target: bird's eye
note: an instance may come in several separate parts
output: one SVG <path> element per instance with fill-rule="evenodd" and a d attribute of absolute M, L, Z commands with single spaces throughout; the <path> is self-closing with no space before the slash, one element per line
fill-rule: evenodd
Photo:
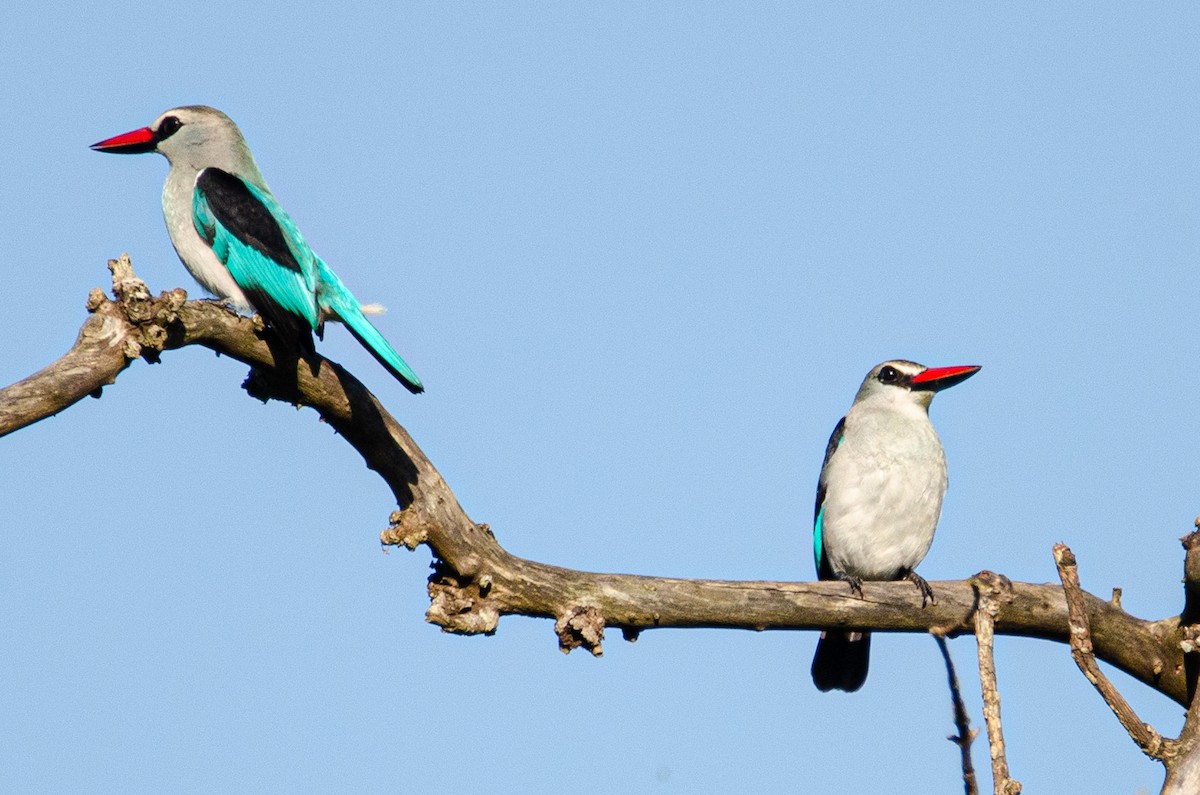
<path fill-rule="evenodd" d="M 898 382 L 900 378 L 899 372 L 894 368 L 889 365 L 882 368 L 877 377 L 880 382 L 886 384 L 893 384 Z"/>
<path fill-rule="evenodd" d="M 160 141 L 171 136 L 181 128 L 182 123 L 176 116 L 168 116 L 162 120 L 157 131 L 157 136 Z"/>

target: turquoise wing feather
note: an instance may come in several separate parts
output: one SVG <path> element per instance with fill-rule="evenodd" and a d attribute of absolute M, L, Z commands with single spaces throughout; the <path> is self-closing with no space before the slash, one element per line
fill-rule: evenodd
<path fill-rule="evenodd" d="M 198 175 L 193 196 L 193 219 L 196 230 L 209 245 L 254 306 L 283 338 L 296 340 L 306 351 L 313 351 L 312 331 L 319 333 L 327 316 L 341 320 L 367 349 L 414 394 L 424 390 L 419 377 L 364 315 L 359 302 L 327 265 L 307 245 L 295 224 L 270 193 L 218 168 L 206 168 Z"/>
<path fill-rule="evenodd" d="M 424 390 L 423 384 L 416 374 L 386 339 L 364 315 L 360 304 L 331 269 L 318 257 L 318 301 L 321 314 L 335 317 L 342 321 L 363 346 L 411 392 L 417 394 Z"/>
<path fill-rule="evenodd" d="M 300 330 L 301 325 L 313 331 L 319 322 L 315 285 L 317 276 L 316 256 L 307 246 L 294 223 L 271 194 L 217 168 L 206 168 L 198 175 L 193 196 L 193 219 L 195 227 L 255 306 L 274 325 Z"/>

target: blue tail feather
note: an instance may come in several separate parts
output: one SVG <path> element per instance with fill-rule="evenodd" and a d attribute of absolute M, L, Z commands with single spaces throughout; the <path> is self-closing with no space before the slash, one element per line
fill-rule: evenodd
<path fill-rule="evenodd" d="M 423 384 L 412 369 L 395 350 L 386 339 L 363 314 L 357 302 L 352 300 L 340 306 L 331 307 L 359 342 L 412 393 L 418 394 L 424 391 Z"/>

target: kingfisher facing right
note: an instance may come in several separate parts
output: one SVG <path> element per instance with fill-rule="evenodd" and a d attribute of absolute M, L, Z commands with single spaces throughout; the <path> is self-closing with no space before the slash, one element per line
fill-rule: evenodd
<path fill-rule="evenodd" d="M 820 580 L 843 580 L 861 597 L 863 580 L 911 580 L 922 592 L 922 605 L 934 598 L 931 587 L 915 570 L 931 546 L 948 483 L 947 467 L 943 448 L 927 412 L 935 393 L 965 380 L 978 372 L 980 366 L 927 367 L 905 359 L 880 363 L 867 374 L 848 413 L 839 422 L 830 437 L 818 484 L 814 521 L 814 559 Z M 864 684 L 868 671 L 870 635 L 867 631 L 822 631 L 812 665 L 812 679 L 819 690 L 857 691 Z"/>

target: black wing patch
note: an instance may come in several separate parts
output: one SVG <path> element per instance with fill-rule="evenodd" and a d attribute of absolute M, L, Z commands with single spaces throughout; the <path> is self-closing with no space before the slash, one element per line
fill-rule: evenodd
<path fill-rule="evenodd" d="M 213 166 L 201 171 L 196 182 L 197 187 L 203 193 L 213 215 L 231 234 L 244 244 L 257 250 L 279 264 L 298 273 L 302 271 L 286 241 L 278 223 L 267 207 L 258 200 L 240 178 Z"/>
<path fill-rule="evenodd" d="M 287 344 L 296 346 L 302 354 L 315 359 L 316 353 L 312 330 L 302 318 L 284 309 L 264 290 L 256 288 L 243 289 L 252 306 L 262 315 L 276 335 Z"/>
<path fill-rule="evenodd" d="M 814 511 L 814 525 L 819 514 L 826 495 L 827 486 L 825 482 L 824 473 L 834 453 L 840 444 L 844 436 L 845 416 L 838 422 L 830 436 L 822 465 Z"/>

